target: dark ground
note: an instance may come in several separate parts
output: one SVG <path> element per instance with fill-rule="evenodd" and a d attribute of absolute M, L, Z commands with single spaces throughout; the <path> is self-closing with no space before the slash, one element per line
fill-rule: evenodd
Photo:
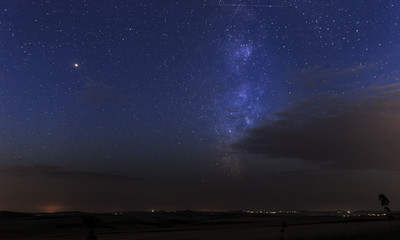
<path fill-rule="evenodd" d="M 174 213 L 146 213 L 140 212 L 120 215 L 110 214 L 98 214 L 94 215 L 76 212 L 47 214 L 28 214 L 4 212 L 0 213 L 0 239 L 86 239 L 92 225 L 96 226 L 95 233 L 99 240 L 106 239 L 237 239 L 289 239 L 390 239 L 400 239 L 400 218 L 396 218 L 390 222 L 384 217 L 348 217 L 344 218 L 339 216 L 274 216 L 237 213 L 201 213 L 187 211 Z M 287 225 L 284 233 L 280 232 L 284 221 Z"/>

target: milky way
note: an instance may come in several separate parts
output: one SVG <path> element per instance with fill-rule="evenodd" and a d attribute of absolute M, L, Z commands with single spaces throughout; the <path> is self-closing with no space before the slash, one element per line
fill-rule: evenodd
<path fill-rule="evenodd" d="M 0 6 L 0 186 L 6 194 L 0 200 L 0 209 L 39 210 L 54 206 L 66 210 L 151 209 L 155 208 L 242 209 L 246 207 L 325 208 L 334 209 L 343 207 L 374 208 L 373 203 L 359 199 L 374 199 L 376 192 L 383 191 L 399 202 L 400 196 L 394 186 L 385 183 L 398 181 L 397 127 L 400 36 L 399 2 L 392 0 L 334 0 L 330 1 L 304 0 L 204 0 L 183 1 L 151 0 L 142 1 L 70 0 L 62 1 L 50 0 L 24 1 L 2 0 Z M 31 209 L 26 209 L 26 198 L 32 199 Z"/>

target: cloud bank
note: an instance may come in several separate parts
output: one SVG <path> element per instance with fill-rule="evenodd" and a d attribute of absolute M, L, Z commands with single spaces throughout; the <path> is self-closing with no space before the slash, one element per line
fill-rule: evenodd
<path fill-rule="evenodd" d="M 95 172 L 79 171 L 65 170 L 57 166 L 37 165 L 33 165 L 31 166 L 13 166 L 5 167 L 0 169 L 0 173 L 4 175 L 14 176 L 21 177 L 45 177 L 56 178 L 79 179 L 89 179 L 104 180 L 127 181 L 137 181 L 138 179 L 133 178 L 126 176 L 117 174 L 103 173 Z"/>
<path fill-rule="evenodd" d="M 261 127 L 250 130 L 248 136 L 234 144 L 233 148 L 241 152 L 259 154 L 269 158 L 283 159 L 287 158 L 298 159 L 318 164 L 323 164 L 335 168 L 360 169 L 381 169 L 400 170 L 400 84 L 395 84 L 369 88 L 368 90 L 357 91 L 344 95 L 317 95 L 304 100 L 282 111 L 275 114 L 276 119 L 269 121 Z"/>

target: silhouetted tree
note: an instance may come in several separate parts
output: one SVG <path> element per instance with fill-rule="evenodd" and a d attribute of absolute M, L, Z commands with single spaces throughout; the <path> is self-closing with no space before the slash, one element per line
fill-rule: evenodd
<path fill-rule="evenodd" d="M 87 238 L 87 240 L 97 240 L 97 237 L 94 232 L 94 229 L 91 229 Z"/>
<path fill-rule="evenodd" d="M 381 206 L 386 207 L 384 206 L 388 206 L 390 202 L 387 197 L 383 194 L 379 194 L 379 201 L 381 202 Z"/>
<path fill-rule="evenodd" d="M 95 234 L 95 228 L 99 226 L 100 222 L 100 219 L 93 215 L 89 215 L 87 216 L 83 216 L 82 219 L 87 228 L 89 228 L 90 229 L 89 234 L 87 238 L 87 240 L 97 240 L 97 236 Z"/>
<path fill-rule="evenodd" d="M 284 234 L 286 231 L 287 223 L 286 222 L 282 222 L 281 227 L 281 231 L 280 229 L 281 234 L 281 238 L 279 239 L 284 240 Z"/>
<path fill-rule="evenodd" d="M 381 205 L 383 208 L 384 213 L 387 215 L 389 222 L 391 219 L 390 211 L 391 213 L 391 211 L 389 207 L 388 206 L 390 202 L 387 197 L 383 194 L 379 194 L 379 200 L 381 204 Z"/>

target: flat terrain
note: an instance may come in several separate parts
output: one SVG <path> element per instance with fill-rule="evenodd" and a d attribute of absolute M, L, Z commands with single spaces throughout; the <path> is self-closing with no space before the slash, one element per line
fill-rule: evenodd
<path fill-rule="evenodd" d="M 353 239 L 400 239 L 400 221 L 394 219 L 390 223 L 383 218 L 361 217 L 351 217 L 347 218 L 330 216 L 273 216 L 240 214 L 180 212 L 181 213 L 138 213 L 127 215 L 114 215 L 108 214 L 96 215 L 96 233 L 98 240 L 113 239 L 161 239 L 165 240 L 194 239 L 198 240 L 225 239 L 233 240 L 238 239 L 281 239 L 281 225 L 284 221 L 287 225 L 283 239 Z M 0 239 L 86 239 L 89 231 L 83 219 L 88 214 L 78 213 L 44 214 L 37 216 L 29 214 L 3 213 L 0 217 Z"/>

